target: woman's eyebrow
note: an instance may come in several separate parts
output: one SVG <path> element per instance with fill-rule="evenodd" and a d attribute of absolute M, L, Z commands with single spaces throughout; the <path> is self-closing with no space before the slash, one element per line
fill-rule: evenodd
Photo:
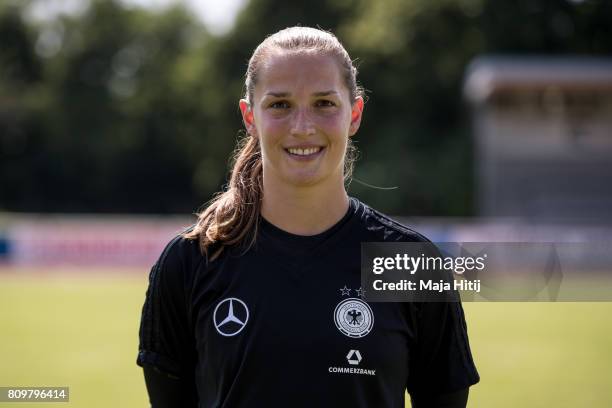
<path fill-rule="evenodd" d="M 264 95 L 267 96 L 269 96 L 281 98 L 282 97 L 286 97 L 290 95 L 290 93 L 286 92 L 268 92 Z"/>
<path fill-rule="evenodd" d="M 317 97 L 328 96 L 334 94 L 338 94 L 338 92 L 333 90 L 328 90 L 330 91 L 326 91 L 318 92 L 314 93 L 313 95 Z"/>
<path fill-rule="evenodd" d="M 285 97 L 292 95 L 288 92 L 268 92 L 263 96 L 268 96 L 280 98 Z M 313 96 L 318 97 L 333 95 L 339 94 L 338 93 L 338 92 L 334 90 L 330 90 L 326 91 L 321 91 L 313 93 Z"/>

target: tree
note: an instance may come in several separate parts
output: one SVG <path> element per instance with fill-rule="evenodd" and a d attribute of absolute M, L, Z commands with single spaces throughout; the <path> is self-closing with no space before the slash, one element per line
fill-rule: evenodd
<path fill-rule="evenodd" d="M 126 9 L 116 0 L 94 0 L 84 14 L 35 25 L 22 19 L 23 1 L 0 7 L 0 208 L 13 211 L 41 211 L 179 213 L 191 212 L 224 186 L 229 157 L 242 126 L 238 108 L 247 62 L 256 45 L 272 32 L 297 24 L 327 28 L 337 34 L 357 61 L 361 82 L 369 89 L 363 125 L 355 139 L 362 154 L 350 192 L 385 212 L 408 215 L 470 215 L 472 211 L 472 150 L 469 121 L 461 93 L 464 70 L 473 57 L 485 53 L 590 54 L 609 55 L 612 50 L 612 3 L 603 1 L 527 0 L 504 2 L 489 0 L 347 0 L 299 2 L 272 0 L 251 0 L 238 17 L 234 29 L 222 37 L 213 37 L 180 6 L 157 13 L 140 9 Z M 366 187 L 363 183 L 399 188 L 388 190 Z"/>

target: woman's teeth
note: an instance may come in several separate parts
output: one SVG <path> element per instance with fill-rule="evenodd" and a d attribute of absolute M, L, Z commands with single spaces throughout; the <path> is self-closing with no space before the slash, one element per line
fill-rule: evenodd
<path fill-rule="evenodd" d="M 310 148 L 304 148 L 306 149 L 300 148 L 291 148 L 287 149 L 289 153 L 296 155 L 304 156 L 311 155 L 317 153 L 321 150 L 321 147 L 312 147 Z"/>

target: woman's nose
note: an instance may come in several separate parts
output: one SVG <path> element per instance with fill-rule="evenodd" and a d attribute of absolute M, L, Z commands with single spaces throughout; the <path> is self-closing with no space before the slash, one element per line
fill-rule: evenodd
<path fill-rule="evenodd" d="M 312 121 L 310 120 L 308 111 L 305 109 L 297 109 L 292 122 L 291 131 L 292 136 L 306 136 L 313 135 L 315 132 L 314 126 Z"/>

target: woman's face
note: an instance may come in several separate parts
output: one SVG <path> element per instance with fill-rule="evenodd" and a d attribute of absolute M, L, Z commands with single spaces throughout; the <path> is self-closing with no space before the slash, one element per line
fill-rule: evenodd
<path fill-rule="evenodd" d="M 245 124 L 250 134 L 260 140 L 263 164 L 264 185 L 273 187 L 281 184 L 297 186 L 310 186 L 325 182 L 342 184 L 344 160 L 348 137 L 354 135 L 359 127 L 363 105 L 362 97 L 351 103 L 348 90 L 344 83 L 338 63 L 330 56 L 311 53 L 279 52 L 269 55 L 260 68 L 251 106 L 242 99 L 240 106 Z"/>

